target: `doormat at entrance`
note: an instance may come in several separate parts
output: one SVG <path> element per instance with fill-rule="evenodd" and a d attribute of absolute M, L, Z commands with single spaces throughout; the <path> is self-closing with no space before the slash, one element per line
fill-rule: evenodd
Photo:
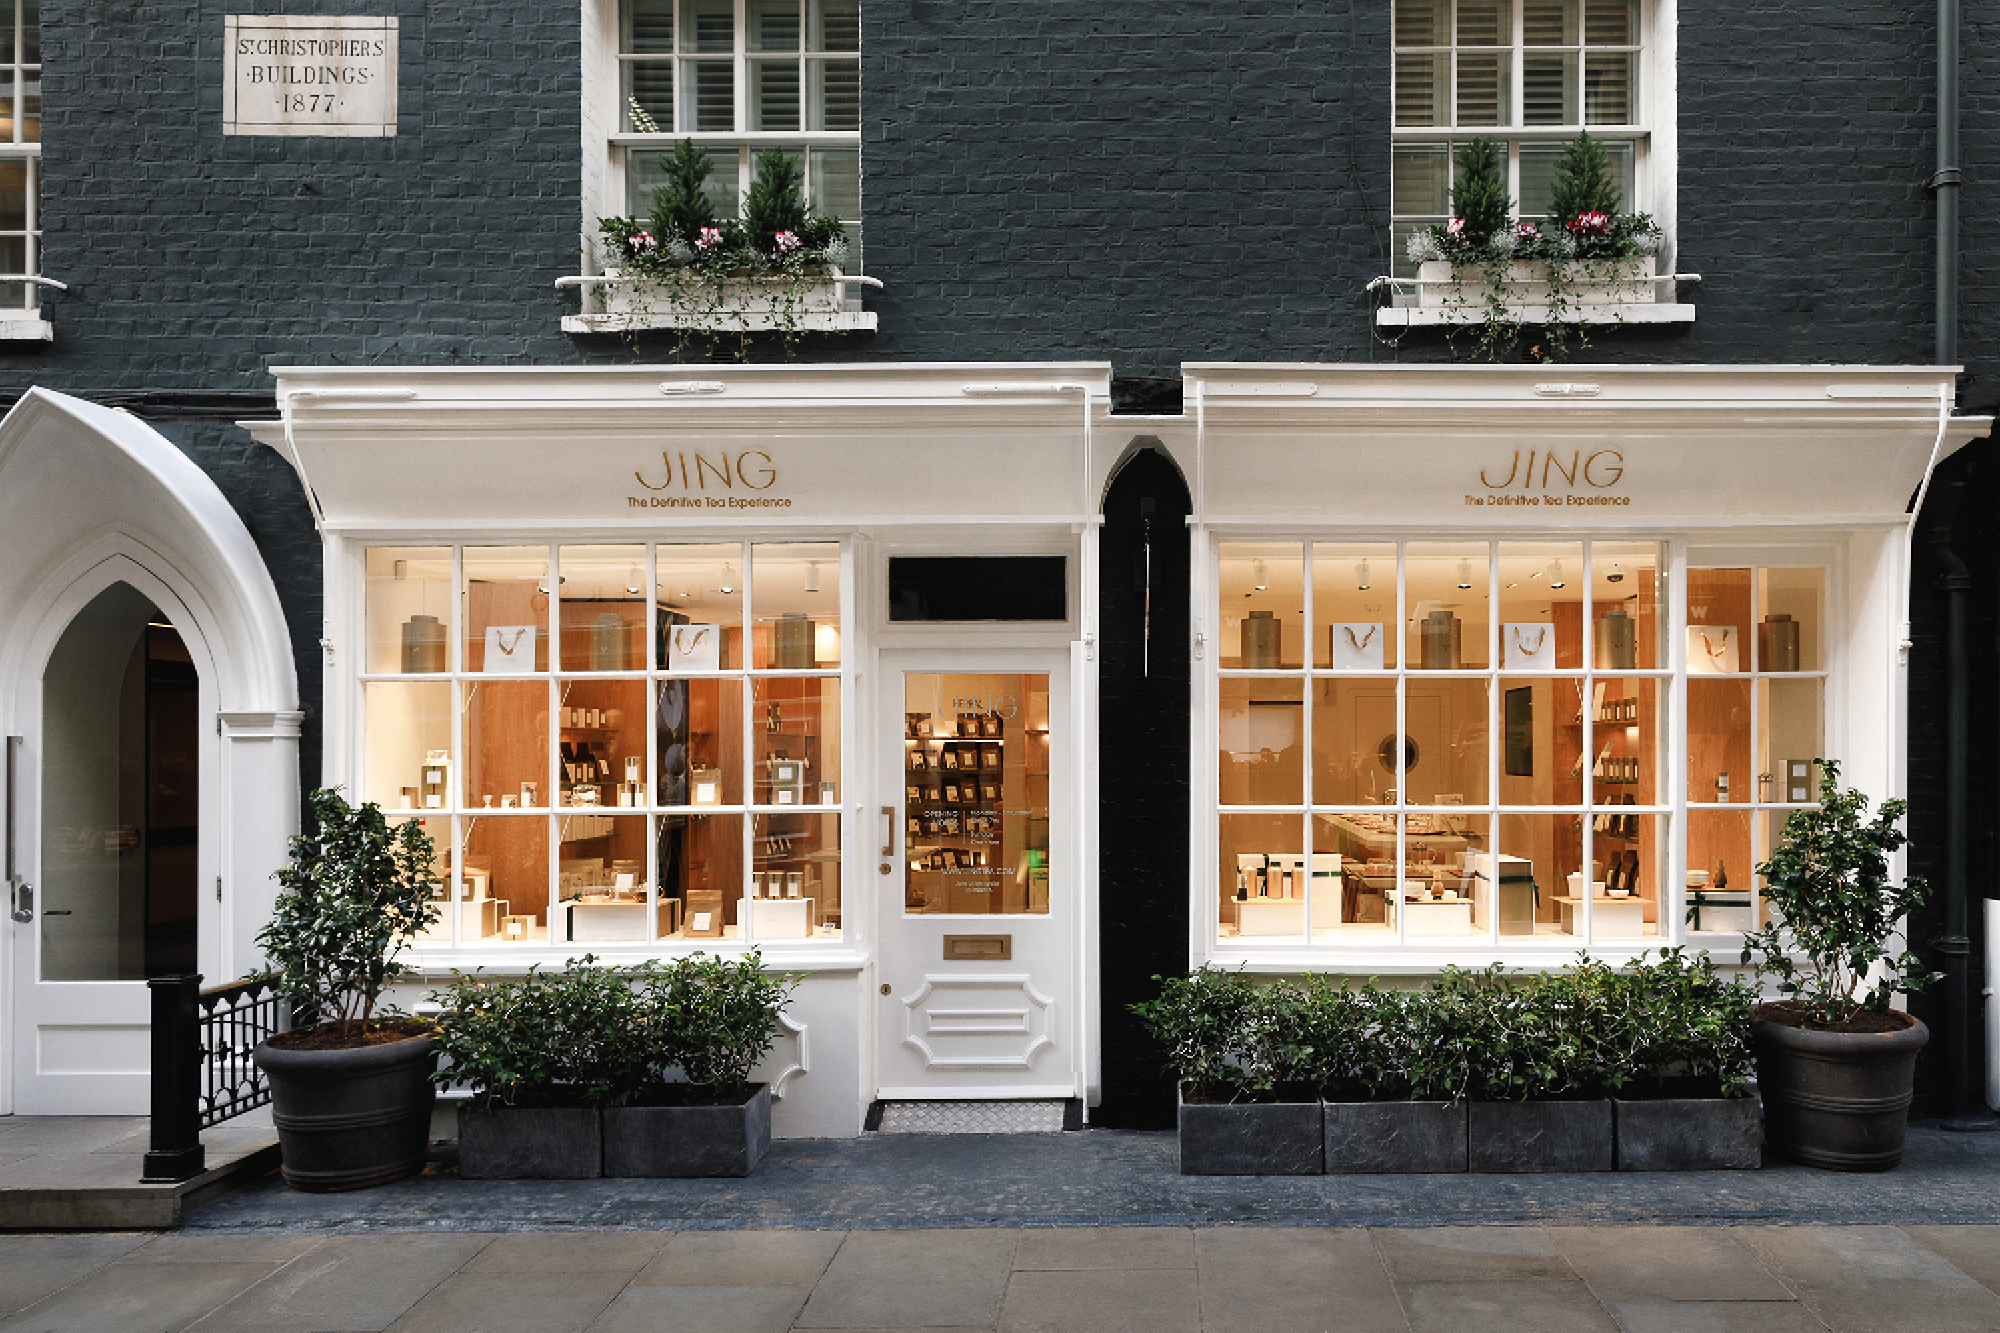
<path fill-rule="evenodd" d="M 1065 1129 L 1065 1100 L 1028 1101 L 884 1101 L 878 1132 L 906 1134 L 987 1134 L 1060 1133 Z"/>

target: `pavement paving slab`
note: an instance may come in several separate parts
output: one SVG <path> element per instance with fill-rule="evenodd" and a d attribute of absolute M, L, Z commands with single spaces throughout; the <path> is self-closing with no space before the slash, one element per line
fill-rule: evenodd
<path fill-rule="evenodd" d="M 10 1313 L 32 1304 L 146 1244 L 151 1237 L 146 1233 L 120 1232 L 6 1237 L 0 1240 L 0 1312 Z"/>
<path fill-rule="evenodd" d="M 477 1232 L 439 1235 L 332 1236 L 191 1326 L 198 1333 L 297 1333 L 308 1328 L 318 1333 L 374 1333 L 387 1327 L 470 1261 L 490 1240 Z M 249 1240 L 255 1237 L 213 1236 L 208 1240 Z"/>
<path fill-rule="evenodd" d="M 1204 1333 L 1234 1333 L 1251 1326 L 1265 1333 L 1325 1333 L 1336 1313 L 1340 1328 L 1406 1333 L 1407 1323 L 1371 1235 L 1360 1228 L 1230 1228 L 1203 1228 L 1193 1233 Z"/>
<path fill-rule="evenodd" d="M 399 1333 L 583 1333 L 610 1306 L 626 1285 L 628 1277 L 601 1271 L 462 1271 L 443 1281 L 388 1327 Z"/>
<path fill-rule="evenodd" d="M 1008 1289 L 1019 1232 L 1008 1230 L 927 1230 L 852 1233 L 839 1249 L 798 1320 L 800 1328 L 879 1328 L 888 1326 L 993 1327 Z"/>
<path fill-rule="evenodd" d="M 168 1265 L 135 1263 L 120 1260 L 83 1277 L 0 1323 L 5 1333 L 175 1333 L 270 1275 L 275 1265 L 265 1262 L 216 1262 L 192 1261 Z"/>
<path fill-rule="evenodd" d="M 1192 1265 L 1182 1269 L 1104 1269 L 1016 1271 L 1009 1283 L 999 1323 L 1000 1333 L 1075 1333 L 1076 1329 L 1099 1333 L 1200 1333 L 1201 1315 Z"/>
<path fill-rule="evenodd" d="M 1991 1333 L 2000 1327 L 2000 1298 L 1899 1228 L 1884 1226 L 1749 1227 L 1738 1233 L 1745 1243 L 1833 1333 Z"/>
<path fill-rule="evenodd" d="M 1582 1282 L 1575 1278 L 1541 1278 L 1417 1283 L 1398 1287 L 1411 1333 L 1618 1333 L 1617 1324 Z"/>
<path fill-rule="evenodd" d="M 1014 1261 L 1015 1271 L 1032 1270 L 1138 1269 L 1193 1269 L 1195 1265 L 1192 1229 L 1109 1227 L 1091 1228 L 1030 1229 L 1022 1232 Z"/>
<path fill-rule="evenodd" d="M 788 1333 L 811 1292 L 811 1286 L 710 1286 L 688 1285 L 642 1287 L 634 1285 L 622 1292 L 590 1327 L 591 1333 L 662 1333 L 665 1329 L 704 1333 Z"/>
<path fill-rule="evenodd" d="M 1695 1292 L 1711 1301 L 1789 1301 L 1793 1294 L 1764 1267 L 1757 1257 L 1726 1229 L 1667 1226 L 1643 1229 L 1553 1228 L 1546 1232 L 1599 1299 L 1608 1303 L 1670 1300 Z"/>
<path fill-rule="evenodd" d="M 676 1233 L 634 1280 L 634 1286 L 694 1285 L 715 1287 L 738 1286 L 811 1286 L 819 1281 L 845 1238 L 843 1231 L 735 1231 L 706 1230 Z"/>
<path fill-rule="evenodd" d="M 1613 1302 L 1607 1306 L 1622 1333 L 1825 1333 L 1825 1325 L 1803 1306 L 1795 1302 L 1662 1300 L 1654 1301 Z"/>
<path fill-rule="evenodd" d="M 1457 1282 L 1497 1279 L 1573 1278 L 1572 1268 L 1552 1238 L 1540 1228 L 1518 1227 L 1481 1228 L 1469 1227 L 1442 1227 L 1421 1229 L 1381 1229 L 1372 1234 L 1389 1277 L 1399 1288 L 1412 1283 Z"/>

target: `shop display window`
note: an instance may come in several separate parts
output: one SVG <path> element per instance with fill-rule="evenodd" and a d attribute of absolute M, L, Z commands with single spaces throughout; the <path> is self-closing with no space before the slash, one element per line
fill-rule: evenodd
<path fill-rule="evenodd" d="M 1315 543 L 1311 549 L 1315 664 L 1320 668 L 1343 671 L 1391 671 L 1399 666 L 1400 637 L 1393 631 L 1397 618 L 1395 575 L 1397 551 L 1393 543 Z"/>
<path fill-rule="evenodd" d="M 1404 549 L 1404 654 L 1409 667 L 1426 671 L 1483 669 L 1489 664 L 1490 584 L 1486 546 L 1482 541 L 1455 544 L 1411 543 Z"/>
<path fill-rule="evenodd" d="M 1499 634 L 1503 668 L 1512 672 L 1582 669 L 1585 663 L 1583 613 L 1585 602 L 1584 546 L 1579 542 L 1522 543 L 1500 542 L 1497 565 Z"/>
<path fill-rule="evenodd" d="M 1761 848 L 1769 848 L 1768 840 L 1753 840 L 1753 835 L 1765 831 L 1757 829 L 1757 817 L 1749 810 L 1718 810 L 1690 808 L 1687 817 L 1685 872 L 1687 929 L 1691 932 L 1736 932 L 1755 928 L 1756 912 L 1754 866 L 1762 863 Z M 1776 816 L 1774 823 L 1781 827 L 1783 816 Z"/>
<path fill-rule="evenodd" d="M 1232 678 L 1221 682 L 1220 705 L 1219 791 L 1224 805 L 1299 805 L 1303 803 L 1303 682 L 1257 678 Z"/>
<path fill-rule="evenodd" d="M 641 945 L 670 940 L 839 938 L 843 697 L 839 543 L 375 548 L 364 553 L 368 647 L 361 687 L 361 791 L 388 811 L 421 811 L 439 846 L 439 895 L 455 904 L 425 942 L 467 945 Z M 745 903 L 760 897 L 811 902 L 811 908 L 773 907 L 750 928 Z M 802 616 L 812 627 L 801 637 L 791 623 Z"/>
<path fill-rule="evenodd" d="M 1296 669 L 1304 661 L 1305 619 L 1304 547 L 1298 542 L 1230 542 L 1222 545 L 1219 569 L 1219 654 L 1223 668 L 1246 670 Z"/>
<path fill-rule="evenodd" d="M 1304 853 L 1305 834 L 1303 818 L 1297 814 L 1224 814 L 1220 821 L 1218 878 L 1221 886 L 1219 931 L 1223 937 L 1303 943 L 1306 939 L 1309 862 Z"/>

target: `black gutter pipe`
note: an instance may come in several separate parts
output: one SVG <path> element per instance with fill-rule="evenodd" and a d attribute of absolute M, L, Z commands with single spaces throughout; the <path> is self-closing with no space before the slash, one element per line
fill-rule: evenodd
<path fill-rule="evenodd" d="M 1958 139 L 1959 0 L 1938 0 L 1937 41 L 1937 169 L 1927 184 L 1936 197 L 1937 224 L 1935 290 L 1935 366 L 1957 365 L 1958 279 L 1959 257 L 1958 230 L 1959 182 Z"/>

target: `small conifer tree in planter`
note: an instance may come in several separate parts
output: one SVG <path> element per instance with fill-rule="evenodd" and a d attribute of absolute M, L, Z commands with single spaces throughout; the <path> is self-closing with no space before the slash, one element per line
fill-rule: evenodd
<path fill-rule="evenodd" d="M 1924 1023 L 1890 1005 L 1937 978 L 1911 951 L 1892 947 L 1898 928 L 1928 895 L 1921 876 L 1893 881 L 1888 860 L 1909 841 L 1898 825 L 1907 808 L 1904 800 L 1886 800 L 1871 820 L 1865 794 L 1838 786 L 1839 764 L 1821 758 L 1820 808 L 1796 811 L 1787 820 L 1783 842 L 1757 870 L 1773 917 L 1761 930 L 1745 935 L 1742 962 L 1758 961 L 1760 974 L 1776 976 L 1782 1000 L 1757 1007 L 1752 1028 L 1766 1113 L 1766 1137 L 1772 1148 L 1809 1164 L 1839 1170 L 1890 1170 L 1901 1161 L 1917 1054 L 1929 1037 Z"/>
<path fill-rule="evenodd" d="M 416 818 L 392 826 L 373 802 L 351 808 L 335 789 L 320 789 L 309 797 L 310 830 L 291 840 L 291 864 L 276 873 L 282 889 L 272 919 L 256 937 L 296 1018 L 310 1015 L 311 1023 L 273 1035 L 252 1054 L 271 1084 L 286 1183 L 311 1192 L 356 1189 L 391 1181 L 422 1169 L 434 1096 L 429 1078 L 437 1060 L 429 1023 L 379 1009 L 380 995 L 407 970 L 397 954 L 440 914 L 432 895 L 434 847 Z"/>

